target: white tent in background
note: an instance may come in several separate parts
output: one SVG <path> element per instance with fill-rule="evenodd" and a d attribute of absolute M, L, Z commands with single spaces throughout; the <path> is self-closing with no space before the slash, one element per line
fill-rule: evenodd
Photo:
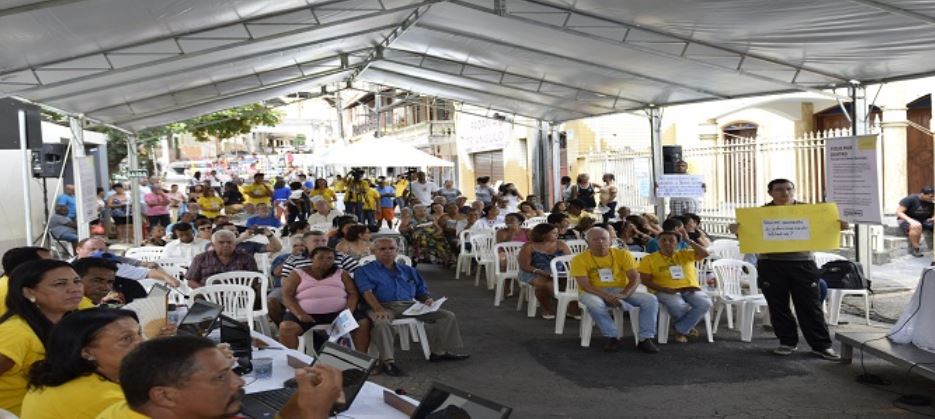
<path fill-rule="evenodd" d="M 349 145 L 325 151 L 320 157 L 321 164 L 350 167 L 450 167 L 454 166 L 453 162 L 438 158 L 394 139 L 369 137 Z"/>

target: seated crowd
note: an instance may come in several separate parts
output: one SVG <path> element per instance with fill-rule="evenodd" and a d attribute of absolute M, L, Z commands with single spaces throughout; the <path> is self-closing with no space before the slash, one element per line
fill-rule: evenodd
<path fill-rule="evenodd" d="M 15 248 L 4 254 L 0 297 L 0 408 L 28 418 L 227 417 L 238 412 L 244 381 L 230 370 L 230 354 L 207 339 L 177 336 L 171 323 L 161 329 L 159 336 L 143 342 L 136 313 L 118 308 L 147 294 L 138 281 L 151 278 L 173 287 L 203 288 L 212 275 L 233 271 L 262 271 L 258 260 L 268 262 L 270 286 L 265 296 L 254 283 L 257 300 L 265 299 L 281 344 L 296 349 L 309 331 L 314 334 L 348 309 L 360 326 L 350 334 L 355 350 L 377 354 L 381 372 L 395 377 L 404 374 L 394 355 L 394 322 L 417 301 L 431 306 L 434 297 L 415 264 L 433 263 L 453 268 L 461 250 L 471 248 L 470 236 L 490 235 L 495 243 L 518 242 L 518 281 L 532 287 L 545 319 L 556 318 L 551 262 L 558 256 L 571 256 L 567 275 L 578 284 L 581 307 L 573 303 L 566 314 L 577 319 L 585 309 L 607 340 L 605 350 L 618 350 L 622 340 L 611 314 L 614 308 L 639 308 L 638 350 L 649 353 L 659 352 L 654 342 L 659 304 L 671 315 L 678 343 L 698 336 L 696 326 L 713 303 L 702 290 L 693 262 L 706 258 L 709 240 L 695 214 L 685 214 L 660 221 L 650 214 L 637 215 L 606 200 L 616 198 L 585 184 L 587 177 L 574 187 L 574 193 L 546 213 L 535 195 L 521 200 L 514 184 L 492 189 L 489 178 L 477 178 L 476 201 L 471 202 L 448 181 L 440 188 L 419 171 L 414 177 L 378 178 L 372 183 L 356 171 L 330 185 L 324 178 L 306 182 L 305 175 L 293 173 L 268 184 L 259 173 L 250 184 L 192 184 L 187 195 L 174 188 L 163 190 L 155 178 L 146 199 L 151 233 L 144 245 L 162 247 L 162 257 L 187 261 L 182 279 L 153 262 L 144 262 L 110 253 L 105 236 L 74 240 L 76 257 L 68 262 L 53 260 L 47 250 L 34 247 Z M 284 417 L 326 417 L 340 387 L 341 375 L 327 366 L 296 370 L 299 392 L 280 414 Z M 430 362 L 466 360 L 457 317 L 450 311 L 441 309 L 415 317 L 433 324 L 428 330 Z M 122 187 L 107 200 L 117 226 L 127 226 L 126 197 Z M 342 192 L 345 213 L 334 208 Z M 632 252 L 649 252 L 638 262 Z M 59 236 L 70 241 L 73 237 L 63 230 Z M 55 208 L 64 217 L 68 207 Z M 576 240 L 577 255 L 569 246 Z"/>

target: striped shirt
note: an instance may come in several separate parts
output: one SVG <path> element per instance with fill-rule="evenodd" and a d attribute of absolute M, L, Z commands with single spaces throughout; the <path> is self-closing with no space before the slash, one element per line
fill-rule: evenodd
<path fill-rule="evenodd" d="M 291 255 L 283 264 L 280 278 L 284 279 L 288 277 L 293 270 L 306 267 L 311 265 L 311 259 L 305 254 L 299 255 Z M 347 272 L 353 277 L 354 272 L 358 266 L 358 260 L 343 253 L 336 252 L 335 263 L 339 268 Z"/>

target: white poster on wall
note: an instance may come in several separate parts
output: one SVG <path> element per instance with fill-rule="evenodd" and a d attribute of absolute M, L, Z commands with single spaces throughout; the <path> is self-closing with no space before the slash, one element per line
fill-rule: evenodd
<path fill-rule="evenodd" d="M 502 149 L 508 145 L 512 137 L 513 129 L 513 125 L 507 122 L 488 119 L 460 113 L 456 113 L 456 131 L 458 139 L 458 145 L 462 148 L 463 152 L 468 154 L 486 151 Z"/>
<path fill-rule="evenodd" d="M 850 223 L 873 224 L 882 224 L 879 176 L 879 156 L 877 150 L 878 135 L 866 135 L 866 136 L 831 138 L 826 140 L 825 148 L 826 168 L 826 200 L 837 204 L 841 219 Z"/>

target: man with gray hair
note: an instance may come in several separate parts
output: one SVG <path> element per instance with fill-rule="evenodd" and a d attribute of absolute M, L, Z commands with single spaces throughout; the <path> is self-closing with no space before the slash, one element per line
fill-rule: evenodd
<path fill-rule="evenodd" d="M 256 260 L 245 252 L 236 250 L 236 237 L 234 233 L 228 230 L 220 229 L 213 234 L 211 243 L 212 249 L 198 255 L 193 258 L 185 277 L 190 287 L 197 288 L 205 285 L 205 280 L 211 276 L 221 272 L 236 271 L 258 271 Z"/>
<path fill-rule="evenodd" d="M 640 279 L 635 258 L 628 250 L 611 248 L 610 234 L 602 227 L 593 227 L 585 233 L 588 249 L 575 256 L 570 262 L 570 274 L 579 286 L 579 302 L 587 308 L 588 312 L 602 333 L 608 339 L 604 351 L 617 351 L 621 344 L 621 333 L 617 328 L 609 310 L 616 307 L 623 307 L 625 311 L 631 306 L 639 307 L 639 332 L 637 349 L 646 353 L 655 353 L 659 351 L 652 340 L 656 334 L 658 307 L 658 301 L 654 295 L 636 292 Z"/>
<path fill-rule="evenodd" d="M 428 291 L 424 280 L 416 269 L 396 261 L 398 250 L 395 240 L 388 238 L 377 238 L 372 245 L 372 250 L 377 260 L 357 268 L 354 276 L 355 282 L 368 308 L 368 315 L 373 321 L 372 342 L 377 347 L 382 364 L 383 372 L 391 376 L 400 376 L 403 372 L 395 365 L 394 354 L 394 329 L 391 322 L 418 301 L 427 305 L 433 305 L 433 300 Z M 440 309 L 436 311 L 415 316 L 416 319 L 432 322 L 434 326 L 429 335 L 429 343 L 432 353 L 429 358 L 430 362 L 466 360 L 470 355 L 450 351 L 463 347 L 462 340 L 457 320 L 453 312 Z"/>

